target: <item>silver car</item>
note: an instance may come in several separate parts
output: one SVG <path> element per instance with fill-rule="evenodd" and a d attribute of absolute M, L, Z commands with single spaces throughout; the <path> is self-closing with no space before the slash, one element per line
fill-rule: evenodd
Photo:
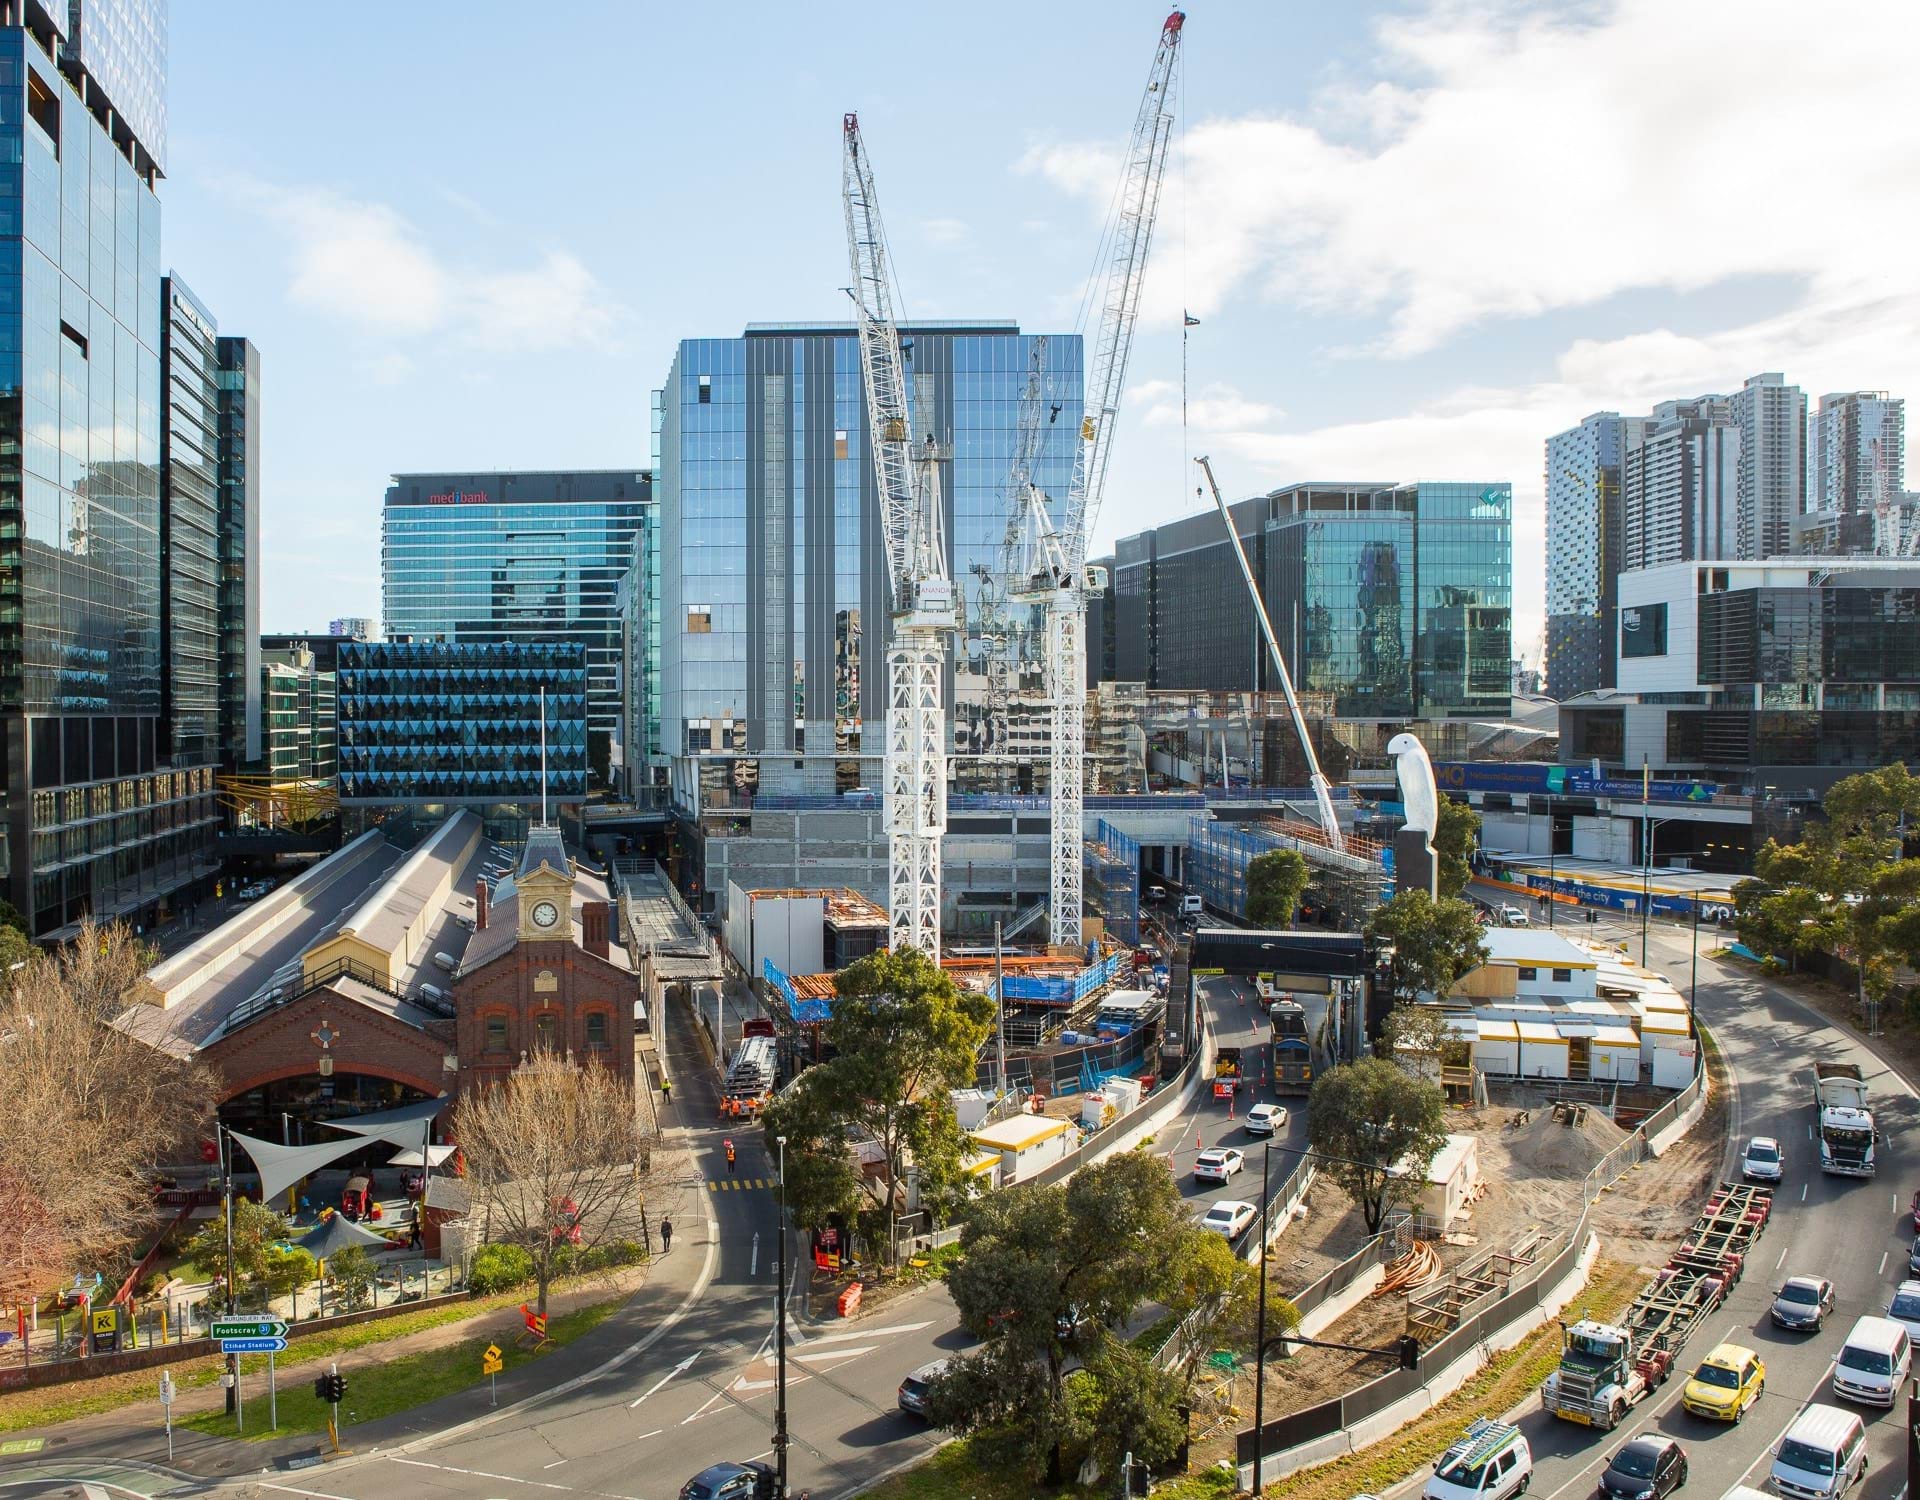
<path fill-rule="evenodd" d="M 1819 1331 L 1834 1305 L 1834 1288 L 1831 1282 L 1823 1278 L 1808 1276 L 1796 1276 L 1788 1279 L 1778 1290 L 1770 1310 L 1771 1321 L 1777 1326 L 1798 1331 Z"/>
<path fill-rule="evenodd" d="M 902 1382 L 897 1391 L 897 1404 L 902 1411 L 921 1416 L 925 1415 L 926 1401 L 931 1385 L 947 1368 L 949 1360 L 939 1359 L 916 1368 Z"/>

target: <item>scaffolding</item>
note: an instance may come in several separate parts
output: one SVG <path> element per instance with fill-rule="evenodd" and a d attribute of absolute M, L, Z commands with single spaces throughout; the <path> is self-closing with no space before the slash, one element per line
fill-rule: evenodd
<path fill-rule="evenodd" d="M 1088 910 L 1099 913 L 1109 934 L 1130 946 L 1139 942 L 1139 905 L 1140 849 L 1138 843 L 1102 818 L 1096 823 L 1096 837 L 1086 842 L 1084 857 L 1084 888 Z"/>
<path fill-rule="evenodd" d="M 1332 850 L 1318 826 L 1267 819 L 1229 823 L 1197 818 L 1190 820 L 1185 870 L 1187 890 L 1201 894 L 1211 908 L 1245 918 L 1247 866 L 1259 855 L 1290 848 L 1302 854 L 1311 869 L 1314 886 L 1358 928 L 1387 896 L 1391 881 L 1381 844 L 1349 834 L 1344 851 Z"/>
<path fill-rule="evenodd" d="M 338 793 L 333 779 L 275 780 L 269 777 L 222 775 L 216 779 L 218 803 L 232 815 L 232 822 L 240 828 L 264 830 L 306 830 L 335 818 L 338 813 Z"/>

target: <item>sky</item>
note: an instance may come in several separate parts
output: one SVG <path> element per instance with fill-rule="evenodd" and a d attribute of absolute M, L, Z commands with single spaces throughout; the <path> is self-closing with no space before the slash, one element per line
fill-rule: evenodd
<path fill-rule="evenodd" d="M 746 323 L 846 317 L 839 120 L 860 112 L 908 317 L 1016 318 L 1029 332 L 1079 331 L 1087 277 L 1165 9 L 1126 0 L 863 9 L 736 0 L 732 5 L 432 3 L 350 12 L 317 26 L 312 8 L 178 1 L 171 10 L 164 257 L 231 333 L 252 338 L 263 358 L 263 629 L 321 629 L 336 615 L 379 615 L 380 499 L 394 471 L 646 466 L 649 400 L 681 338 L 737 336 Z M 1908 104 L 1920 45 L 1920 5 L 1849 0 L 1587 0 L 1559 5 L 1446 0 L 1328 6 L 1295 0 L 1193 0 L 1183 36 L 1177 127 L 1096 546 L 1199 508 L 1193 455 L 1207 452 L 1230 499 L 1302 479 L 1511 481 L 1515 489 L 1515 648 L 1537 659 L 1544 587 L 1543 438 L 1598 410 L 1638 411 L 1778 369 L 1809 392 L 1920 389 L 1920 113 Z"/>

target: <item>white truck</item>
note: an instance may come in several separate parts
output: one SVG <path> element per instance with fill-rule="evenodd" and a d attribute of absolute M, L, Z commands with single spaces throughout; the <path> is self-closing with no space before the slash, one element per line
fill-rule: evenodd
<path fill-rule="evenodd" d="M 1820 1162 L 1823 1173 L 1870 1178 L 1875 1172 L 1876 1125 L 1867 1107 L 1868 1089 L 1861 1066 L 1850 1063 L 1815 1062 L 1814 1098 L 1820 1146 Z"/>
<path fill-rule="evenodd" d="M 769 1035 L 751 1034 L 744 1037 L 734 1052 L 724 1081 L 721 1114 L 727 1118 L 756 1118 L 769 1099 L 776 1081 L 777 1053 L 775 1038 Z"/>

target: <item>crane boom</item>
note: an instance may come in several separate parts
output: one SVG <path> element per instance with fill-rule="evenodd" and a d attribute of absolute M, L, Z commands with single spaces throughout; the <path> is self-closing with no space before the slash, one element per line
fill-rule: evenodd
<path fill-rule="evenodd" d="M 886 541 L 892 601 L 890 639 L 886 650 L 885 815 L 889 839 L 889 917 L 891 949 L 916 948 L 937 962 L 940 951 L 942 841 L 946 826 L 946 711 L 944 681 L 948 647 L 956 626 L 952 581 L 947 572 L 939 465 L 946 452 L 931 436 L 914 444 L 905 354 L 895 315 L 892 272 L 874 181 L 855 113 L 843 117 L 843 195 L 869 437 Z"/>
<path fill-rule="evenodd" d="M 1209 457 L 1203 455 L 1195 460 L 1205 474 L 1244 579 L 1255 614 L 1283 689 L 1295 730 L 1304 754 L 1321 826 L 1331 847 L 1338 852 L 1344 852 L 1345 844 L 1332 803 L 1330 786 L 1321 769 L 1306 726 L 1289 672 L 1277 641 L 1273 627 L 1230 513 L 1211 469 Z"/>
<path fill-rule="evenodd" d="M 1102 290 L 1101 310 L 1071 483 L 1059 522 L 1049 523 L 1043 500 L 1036 494 L 1031 503 L 1041 540 L 1026 596 L 1045 605 L 1045 663 L 1050 712 L 1050 938 L 1056 946 L 1078 946 L 1082 936 L 1085 745 L 1085 617 L 1088 594 L 1096 586 L 1086 567 L 1087 542 L 1101 502 L 1172 133 L 1174 72 L 1185 16 L 1175 9 L 1163 23 L 1127 151 Z"/>

